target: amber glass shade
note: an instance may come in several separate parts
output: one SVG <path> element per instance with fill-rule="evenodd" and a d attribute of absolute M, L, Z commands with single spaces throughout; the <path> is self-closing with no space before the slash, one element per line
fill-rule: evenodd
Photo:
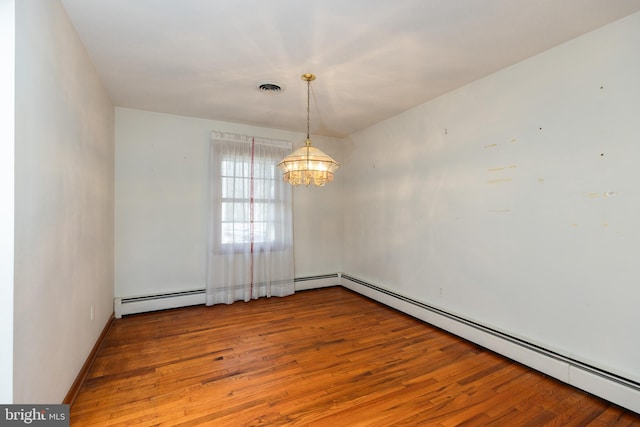
<path fill-rule="evenodd" d="M 304 146 L 296 150 L 290 154 L 277 165 L 284 173 L 283 177 L 285 181 L 294 186 L 302 184 L 306 186 L 313 184 L 317 186 L 323 186 L 327 183 L 333 181 L 333 173 L 339 168 L 339 164 L 329 156 L 320 150 L 310 145 L 311 141 L 307 139 Z"/>

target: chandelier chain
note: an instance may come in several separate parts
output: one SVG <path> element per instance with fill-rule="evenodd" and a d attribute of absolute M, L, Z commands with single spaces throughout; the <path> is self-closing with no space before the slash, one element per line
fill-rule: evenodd
<path fill-rule="evenodd" d="M 310 80 L 307 80 L 307 140 L 311 139 L 310 138 Z"/>

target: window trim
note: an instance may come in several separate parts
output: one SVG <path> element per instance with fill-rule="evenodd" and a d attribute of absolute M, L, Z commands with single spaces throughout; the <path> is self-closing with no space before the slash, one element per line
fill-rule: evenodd
<path fill-rule="evenodd" d="M 272 159 L 274 173 L 272 179 L 247 177 L 234 175 L 223 175 L 223 162 L 228 161 L 236 163 L 229 155 L 223 155 L 215 160 L 218 164 L 218 172 L 216 190 L 219 196 L 214 207 L 214 219 L 217 228 L 215 246 L 217 253 L 244 253 L 250 251 L 257 253 L 269 251 L 283 251 L 288 249 L 285 244 L 280 241 L 277 236 L 282 234 L 279 221 L 253 221 L 253 223 L 266 223 L 271 226 L 273 233 L 273 240 L 269 241 L 255 242 L 248 241 L 242 242 L 223 243 L 223 224 L 251 224 L 251 220 L 242 222 L 230 221 L 223 221 L 223 213 L 222 211 L 224 203 L 243 203 L 248 204 L 255 203 L 268 203 L 275 206 L 275 205 L 286 203 L 276 198 L 276 187 L 278 178 L 276 161 Z M 259 180 L 271 183 L 271 190 L 272 198 L 231 197 L 222 197 L 224 181 L 224 177 L 231 178 L 235 178 Z M 262 155 L 261 159 L 271 159 Z"/>

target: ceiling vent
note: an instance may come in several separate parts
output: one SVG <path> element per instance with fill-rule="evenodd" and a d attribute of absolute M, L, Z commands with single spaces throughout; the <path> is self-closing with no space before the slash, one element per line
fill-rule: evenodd
<path fill-rule="evenodd" d="M 276 84 L 272 83 L 263 83 L 258 86 L 259 91 L 265 93 L 279 93 L 283 91 L 282 87 Z"/>

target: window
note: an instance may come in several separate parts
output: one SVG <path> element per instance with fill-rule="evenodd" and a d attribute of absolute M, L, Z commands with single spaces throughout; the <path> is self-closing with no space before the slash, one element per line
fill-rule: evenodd
<path fill-rule="evenodd" d="M 284 182 L 276 164 L 288 154 L 290 144 L 283 146 L 274 141 L 249 137 L 245 138 L 225 134 L 222 138 L 213 140 L 212 151 L 212 209 L 213 215 L 212 236 L 216 251 L 225 252 L 279 250 L 287 246 L 291 247 L 289 238 L 291 223 L 291 190 L 289 185 Z"/>
<path fill-rule="evenodd" d="M 294 293 L 292 215 L 292 187 L 283 180 L 276 164 L 290 152 L 291 143 L 213 131 L 211 135 L 210 168 L 209 187 L 211 197 L 207 265 L 206 305 L 210 305 L 269 296 L 284 296 Z"/>
<path fill-rule="evenodd" d="M 252 158 L 242 157 L 231 158 L 227 157 L 221 160 L 220 239 L 221 246 L 256 244 L 274 244 L 277 232 L 275 218 L 276 204 L 275 195 L 276 165 L 269 162 L 254 162 L 252 171 Z"/>

